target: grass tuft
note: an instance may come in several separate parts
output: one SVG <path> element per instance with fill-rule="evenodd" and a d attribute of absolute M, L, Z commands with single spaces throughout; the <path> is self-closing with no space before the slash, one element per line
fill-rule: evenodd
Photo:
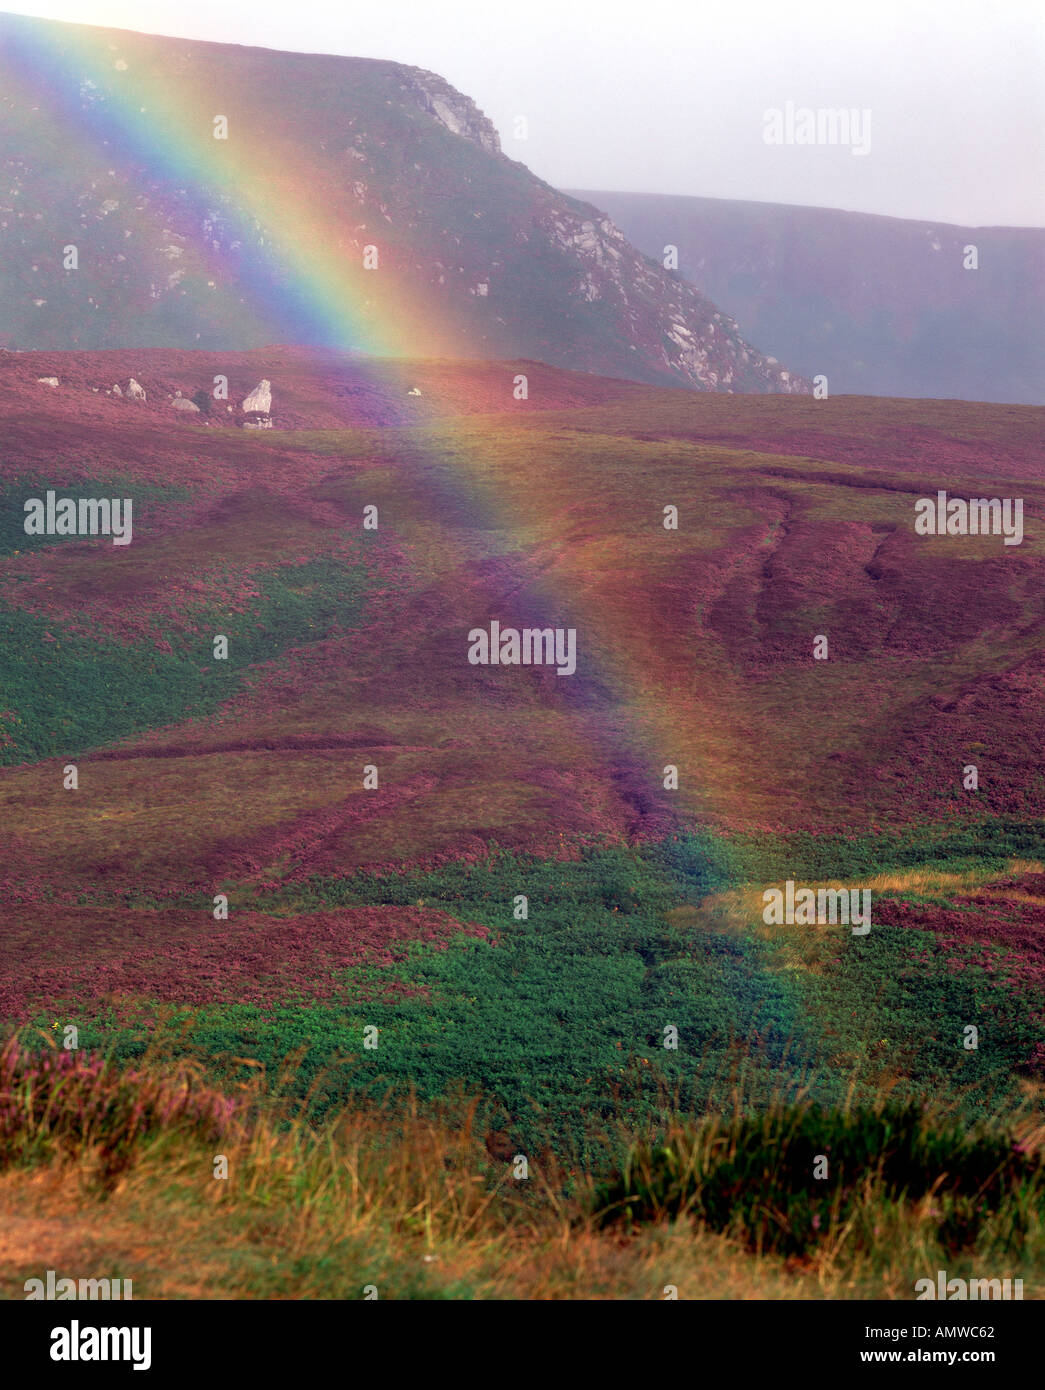
<path fill-rule="evenodd" d="M 596 1190 L 595 1211 L 599 1223 L 638 1223 L 692 1217 L 739 1238 L 752 1250 L 802 1257 L 844 1235 L 855 1246 L 867 1248 L 884 1207 L 903 1203 L 922 1224 L 930 1225 L 940 1247 L 951 1255 L 974 1248 L 990 1224 L 993 1242 L 1012 1252 L 1022 1248 L 1035 1210 L 1040 1211 L 1045 1191 L 1043 1155 L 1003 1131 L 979 1127 L 968 1133 L 958 1121 L 927 1116 L 917 1105 L 890 1103 L 830 1111 L 814 1103 L 782 1105 L 728 1122 L 713 1118 L 696 1126 L 678 1125 L 659 1146 L 636 1145 L 620 1171 Z"/>

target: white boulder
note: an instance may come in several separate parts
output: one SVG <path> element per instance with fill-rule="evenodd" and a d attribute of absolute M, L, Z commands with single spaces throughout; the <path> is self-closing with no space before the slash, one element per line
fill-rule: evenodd
<path fill-rule="evenodd" d="M 260 383 L 251 391 L 242 403 L 241 409 L 245 413 L 256 413 L 267 414 L 271 411 L 272 397 L 270 380 L 262 379 Z"/>

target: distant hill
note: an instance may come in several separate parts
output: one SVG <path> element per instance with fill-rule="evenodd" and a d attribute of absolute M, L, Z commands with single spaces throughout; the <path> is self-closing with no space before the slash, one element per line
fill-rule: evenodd
<path fill-rule="evenodd" d="M 706 198 L 584 191 L 576 194 L 602 206 L 642 251 L 661 259 L 666 245 L 678 246 L 680 274 L 745 326 L 745 334 L 764 352 L 775 355 L 806 376 L 827 374 L 830 389 L 848 393 L 945 398 L 1036 404 L 1045 402 L 1045 229 L 992 227 L 972 228 L 819 208 Z M 977 247 L 978 269 L 964 269 L 964 247 Z"/>
<path fill-rule="evenodd" d="M 745 344 L 735 323 L 683 280 L 641 255 L 600 210 L 555 190 L 501 152 L 496 129 L 469 99 L 432 72 L 392 62 L 279 52 L 2 16 L 0 30 L 0 347 L 11 349 L 247 349 L 277 342 L 356 348 L 400 355 L 539 359 L 557 366 L 659 384 L 728 391 L 804 391 L 807 386 Z M 364 266 L 366 247 L 375 248 L 377 265 Z"/>

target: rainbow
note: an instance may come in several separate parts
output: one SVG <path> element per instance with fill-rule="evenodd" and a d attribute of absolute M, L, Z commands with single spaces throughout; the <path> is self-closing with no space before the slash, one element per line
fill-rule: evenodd
<path fill-rule="evenodd" d="M 150 181 L 181 196 L 180 220 L 188 216 L 200 230 L 195 248 L 203 266 L 253 299 L 262 322 L 293 326 L 297 339 L 321 346 L 356 349 L 371 354 L 407 355 L 420 339 L 428 350 L 439 343 L 438 324 L 418 325 L 416 307 L 391 273 L 364 275 L 361 252 L 369 237 L 354 238 L 337 215 L 314 197 L 306 166 L 291 148 L 259 133 L 256 120 L 232 118 L 232 136 L 215 139 L 215 123 L 221 99 L 192 68 L 162 83 L 146 36 L 78 26 L 28 24 L 6 16 L 1 65 L 7 90 L 26 106 L 45 104 L 57 138 L 106 155 L 122 174 L 144 171 Z M 209 249 L 203 228 L 214 210 L 221 210 L 223 251 Z M 256 247 L 261 230 L 264 239 L 247 264 L 235 255 L 236 245 Z M 174 211 L 174 196 L 154 216 Z"/>
<path fill-rule="evenodd" d="M 263 322 L 294 325 L 296 340 L 375 355 L 452 357 L 452 334 L 426 317 L 393 274 L 368 275 L 360 268 L 360 239 L 312 195 L 307 170 L 290 143 L 267 137 L 224 105 L 189 63 L 168 81 L 160 80 L 148 37 L 116 31 L 8 20 L 1 64 L 9 91 L 19 103 L 44 105 L 57 140 L 77 142 L 96 157 L 100 148 L 127 177 L 144 171 L 150 182 L 169 189 L 183 221 L 187 207 L 201 230 L 195 250 L 198 269 L 248 297 Z M 454 473 L 447 472 L 444 454 L 430 471 L 438 505 L 467 506 L 480 525 L 507 533 L 503 559 L 521 577 L 509 606 L 489 587 L 489 614 L 475 612 L 462 632 L 493 617 L 526 624 L 573 626 L 581 636 L 581 667 L 577 679 L 560 682 L 598 754 L 611 767 L 624 768 L 646 803 L 665 806 L 662 774 L 667 764 L 679 764 L 680 733 L 700 717 L 698 691 L 676 672 L 670 688 L 651 688 L 649 651 L 614 640 L 612 617 L 559 580 L 537 582 L 520 559 L 523 524 L 501 497 L 488 446 L 467 429 L 454 437 Z M 208 244 L 202 228 L 216 205 L 224 219 L 220 249 Z M 262 233 L 261 252 L 246 264 L 235 255 L 236 244 L 255 246 Z M 230 139 L 214 139 L 214 118 L 221 113 L 230 117 Z M 681 778 L 698 781 L 699 769 L 680 767 Z M 411 444 L 425 452 L 424 434 L 414 431 Z M 153 215 L 164 220 L 169 210 L 160 202 Z"/>

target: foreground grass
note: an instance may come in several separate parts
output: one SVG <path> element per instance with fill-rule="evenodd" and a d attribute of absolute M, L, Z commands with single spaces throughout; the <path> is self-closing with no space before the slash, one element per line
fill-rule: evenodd
<path fill-rule="evenodd" d="M 895 1117 L 782 1107 L 761 1120 L 672 1120 L 654 1151 L 647 1136 L 620 1136 L 621 1162 L 615 1172 L 574 1174 L 567 1183 L 552 1151 L 527 1156 L 528 1175 L 520 1180 L 518 1158 L 475 1124 L 476 1106 L 461 1098 L 423 1107 L 354 1106 L 314 1130 L 281 1101 L 284 1078 L 245 1086 L 231 1104 L 185 1070 L 131 1074 L 114 1066 L 28 1054 L 8 1047 L 0 1079 L 0 1291 L 20 1299 L 25 1280 L 53 1268 L 60 1276 L 132 1278 L 136 1298 L 365 1298 L 431 1299 L 912 1298 L 917 1277 L 1022 1277 L 1025 1298 L 1036 1297 L 1045 1269 L 1045 1241 L 1040 1174 L 1044 1131 L 1030 1119 L 963 1147 L 943 1117 L 912 1116 L 908 1136 L 940 1177 L 905 1192 L 870 1153 L 861 1176 L 852 1168 L 853 1134 L 895 1129 Z M 803 1238 L 799 1253 L 774 1253 L 759 1232 L 779 1209 L 781 1193 L 801 1187 L 793 1138 L 811 1127 L 817 1145 L 847 1144 L 853 1204 L 827 1203 L 814 1241 Z M 957 1232 L 941 1218 L 939 1191 L 959 1181 L 985 1204 L 977 1229 Z M 650 1198 L 651 1157 L 662 1178 L 664 1152 L 680 1156 L 669 1177 L 684 1176 L 684 1202 Z M 745 1179 L 725 1214 L 711 1212 L 733 1170 Z M 621 1221 L 620 1193 L 632 1195 L 627 1223 Z M 1012 1180 L 992 1181 L 1003 1167 Z"/>

